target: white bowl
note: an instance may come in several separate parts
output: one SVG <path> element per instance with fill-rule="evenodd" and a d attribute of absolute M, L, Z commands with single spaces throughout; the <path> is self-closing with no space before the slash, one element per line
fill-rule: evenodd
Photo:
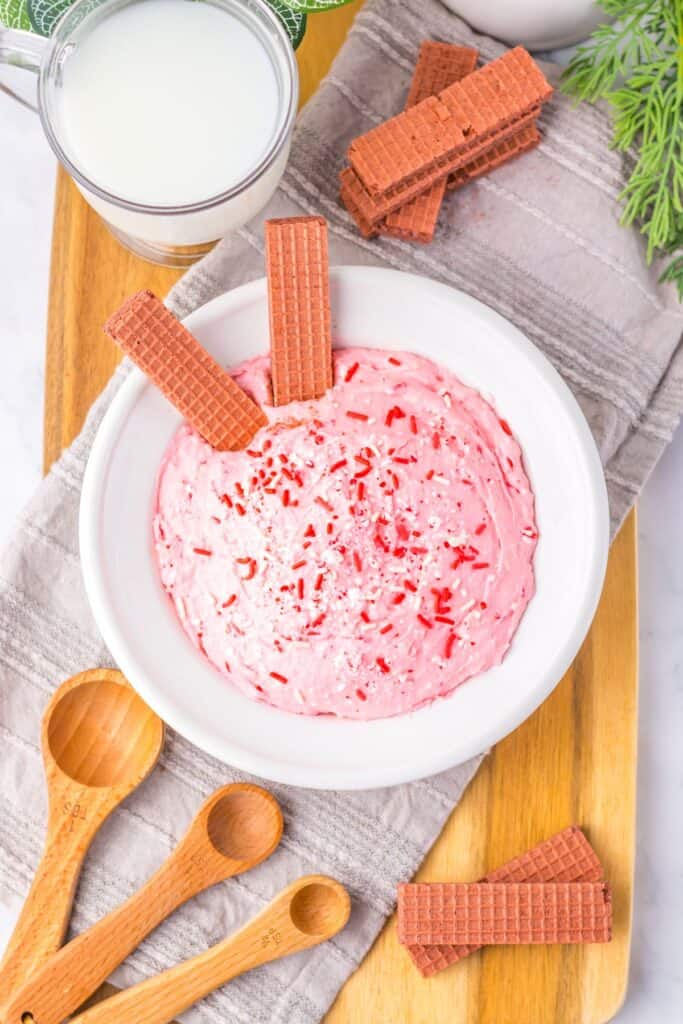
<path fill-rule="evenodd" d="M 152 544 L 151 522 L 156 474 L 163 452 L 182 419 L 137 369 L 124 383 L 100 426 L 86 472 L 81 502 L 80 541 L 85 583 L 94 615 L 112 655 L 141 696 L 174 729 L 224 762 L 268 779 L 316 788 L 370 788 L 419 778 L 444 770 L 487 748 L 521 723 L 553 689 L 575 656 L 592 620 L 604 576 L 608 546 L 608 512 L 602 469 L 590 430 L 575 399 L 549 362 L 514 326 L 475 300 L 451 288 L 417 276 L 380 268 L 340 267 L 330 273 L 335 344 L 400 349 L 421 353 L 452 369 L 464 381 L 491 399 L 518 437 L 536 498 L 540 536 L 535 559 L 536 591 L 503 664 L 467 682 L 449 696 L 410 714 L 366 723 L 329 718 L 296 716 L 247 699 L 228 683 L 193 647 L 180 625 L 159 580 Z M 219 297 L 186 318 L 186 325 L 221 363 L 231 365 L 267 349 L 268 325 L 265 280 L 259 280 Z"/>

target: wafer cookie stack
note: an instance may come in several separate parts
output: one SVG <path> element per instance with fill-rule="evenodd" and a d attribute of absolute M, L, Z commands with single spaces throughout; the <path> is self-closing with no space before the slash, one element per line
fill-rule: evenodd
<path fill-rule="evenodd" d="M 581 830 L 571 826 L 489 873 L 480 882 L 469 885 L 425 883 L 399 886 L 398 898 L 399 938 L 406 946 L 413 961 L 424 977 L 430 977 L 485 945 L 496 943 L 596 942 L 610 941 L 612 919 L 611 898 L 599 859 Z M 484 892 L 487 886 L 502 887 L 489 894 Z"/>
<path fill-rule="evenodd" d="M 354 140 L 348 149 L 349 165 L 340 174 L 340 196 L 365 238 L 381 233 L 424 243 L 432 240 L 445 188 L 456 188 L 536 146 L 541 138 L 535 123 L 543 103 L 549 98 L 553 90 L 527 51 L 519 46 L 486 66 L 473 71 L 476 50 L 428 41 L 422 45 L 413 81 L 404 111 Z"/>

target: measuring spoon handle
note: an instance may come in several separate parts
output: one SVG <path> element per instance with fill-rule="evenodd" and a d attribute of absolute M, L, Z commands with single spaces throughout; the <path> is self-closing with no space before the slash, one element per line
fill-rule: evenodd
<path fill-rule="evenodd" d="M 322 876 L 311 876 L 301 879 L 289 886 L 249 923 L 235 934 L 201 954 L 124 991 L 106 1000 L 73 1019 L 71 1024 L 167 1024 L 191 1005 L 239 975 L 258 966 L 319 944 L 338 932 L 347 921 L 349 912 L 348 894 L 340 884 Z M 322 915 L 313 928 L 305 912 L 300 916 L 295 910 L 297 894 L 303 890 L 327 888 L 330 901 L 330 913 Z"/>
<path fill-rule="evenodd" d="M 203 870 L 197 870 L 193 846 L 186 842 L 180 845 L 143 887 L 117 908 L 56 952 L 27 982 L 13 997 L 3 1024 L 21 1024 L 28 1012 L 38 1024 L 61 1024 L 94 992 L 153 929 L 180 905 L 219 879 Z"/>
<path fill-rule="evenodd" d="M 62 798 L 53 801 L 43 855 L 35 873 L 34 878 L 0 965 L 0 1017 L 18 988 L 59 949 L 67 928 L 77 881 L 84 858 L 94 834 L 102 821 L 98 800 L 89 803 L 87 797 L 74 796 L 65 790 Z"/>

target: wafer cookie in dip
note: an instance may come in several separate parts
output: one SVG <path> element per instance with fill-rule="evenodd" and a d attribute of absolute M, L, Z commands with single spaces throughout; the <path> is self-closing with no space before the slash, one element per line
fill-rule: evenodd
<path fill-rule="evenodd" d="M 265 226 L 266 260 L 268 284 L 272 389 L 274 406 L 284 405 L 293 401 L 320 398 L 332 384 L 332 358 L 327 225 L 324 218 L 315 216 L 269 220 Z"/>
<path fill-rule="evenodd" d="M 258 429 L 267 422 L 264 414 L 155 295 L 148 291 L 141 291 L 129 298 L 105 324 L 105 331 L 149 378 L 210 445 L 219 450 L 231 450 L 244 447 Z"/>
<path fill-rule="evenodd" d="M 534 589 L 533 560 L 537 537 L 533 495 L 512 428 L 484 398 L 443 367 L 415 354 L 353 347 L 334 351 L 334 385 L 320 399 L 272 406 L 269 358 L 251 359 L 232 371 L 236 383 L 263 407 L 268 421 L 243 452 L 215 452 L 190 426 L 182 426 L 172 441 L 159 472 L 154 528 L 155 545 L 161 580 L 192 643 L 235 686 L 252 698 L 293 713 L 373 719 L 409 712 L 442 696 L 503 660 Z"/>

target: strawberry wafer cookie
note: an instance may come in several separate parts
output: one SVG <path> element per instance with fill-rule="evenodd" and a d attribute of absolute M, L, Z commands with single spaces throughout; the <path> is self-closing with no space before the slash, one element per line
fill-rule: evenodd
<path fill-rule="evenodd" d="M 236 450 L 244 448 L 259 429 L 267 423 L 264 413 L 235 382 L 227 371 L 222 368 L 151 291 L 140 291 L 128 299 L 107 321 L 104 330 L 136 364 L 175 407 L 213 447 L 219 450 Z"/>
<path fill-rule="evenodd" d="M 375 228 L 390 214 L 424 192 L 436 182 L 486 155 L 494 154 L 500 144 L 517 136 L 521 131 L 535 122 L 539 112 L 539 107 L 535 107 L 512 125 L 500 130 L 494 137 L 486 136 L 470 144 L 465 158 L 459 154 L 447 160 L 440 160 L 430 166 L 426 171 L 416 174 L 382 194 L 371 194 L 353 168 L 347 167 L 340 172 L 341 194 L 344 203 L 357 220 L 362 219 L 366 227 Z"/>
<path fill-rule="evenodd" d="M 481 882 L 597 882 L 603 879 L 603 869 L 597 856 L 581 829 L 576 826 L 571 826 L 485 875 Z M 430 977 L 481 948 L 477 945 L 428 945 L 412 944 L 407 947 L 412 959 L 424 977 Z M 399 903 L 402 898 L 402 889 L 399 889 Z"/>
<path fill-rule="evenodd" d="M 333 384 L 330 302 L 329 298 L 327 225 L 323 217 L 296 217 L 267 221 L 265 228 L 271 343 L 271 368 L 274 406 L 279 406 L 295 401 L 310 400 L 322 397 Z"/>
<path fill-rule="evenodd" d="M 405 108 L 409 108 L 440 91 L 474 71 L 478 55 L 477 49 L 452 45 L 428 40 L 422 43 Z M 390 214 L 380 228 L 380 233 L 426 243 L 432 241 L 446 186 L 445 177 L 435 183 L 409 203 Z"/>
<path fill-rule="evenodd" d="M 456 171 L 447 180 L 447 190 L 454 190 L 463 186 L 476 178 L 486 174 L 507 162 L 535 148 L 541 142 L 541 135 L 533 122 L 500 143 L 475 160 Z"/>
<path fill-rule="evenodd" d="M 461 944 L 465 945 L 579 943 L 608 942 L 611 938 L 612 910 L 610 889 L 606 882 L 484 883 L 407 884 L 403 886 L 398 911 L 398 940 L 405 944 Z"/>
<path fill-rule="evenodd" d="M 348 154 L 351 165 L 370 194 L 387 196 L 389 192 L 434 169 L 455 170 L 478 154 L 473 151 L 484 141 L 493 139 L 507 129 L 521 126 L 519 122 L 552 95 L 552 88 L 531 56 L 521 47 L 516 47 L 468 76 L 365 133 L 350 144 Z"/>

